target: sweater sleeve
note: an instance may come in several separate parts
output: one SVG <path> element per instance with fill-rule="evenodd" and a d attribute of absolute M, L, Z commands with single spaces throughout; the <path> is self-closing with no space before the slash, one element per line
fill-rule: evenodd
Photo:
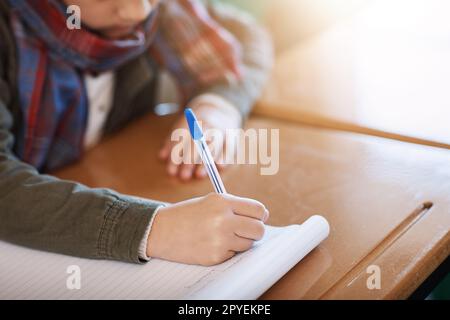
<path fill-rule="evenodd" d="M 15 46 L 8 22 L 8 6 L 1 1 L 0 6 L 0 222 L 0 240 L 37 249 L 87 258 L 102 259 L 111 259 L 135 263 L 142 263 L 139 254 L 140 245 L 155 212 L 163 204 L 155 201 L 140 199 L 120 194 L 108 189 L 92 189 L 78 183 L 62 180 L 52 176 L 40 174 L 36 169 L 17 158 L 13 152 L 14 140 L 14 119 L 18 118 L 17 104 L 14 99 L 16 90 L 15 69 Z"/>
<path fill-rule="evenodd" d="M 112 259 L 136 263 L 143 262 L 139 257 L 139 247 L 156 209 L 163 204 L 153 201 L 141 200 L 116 193 L 108 189 L 92 189 L 77 183 L 58 179 L 48 175 L 42 175 L 33 167 L 20 161 L 13 153 L 14 138 L 11 129 L 13 125 L 13 118 L 7 106 L 10 95 L 8 84 L 1 78 L 2 70 L 0 65 L 0 233 L 0 239 L 17 244 L 37 249 L 88 258 Z"/>
<path fill-rule="evenodd" d="M 241 65 L 242 76 L 241 80 L 236 82 L 216 83 L 199 89 L 196 95 L 207 93 L 214 93 L 224 98 L 233 104 L 240 112 L 244 119 L 249 115 L 254 104 L 260 95 L 266 83 L 273 65 L 273 49 L 271 40 L 267 32 L 248 14 L 231 6 L 222 4 L 217 4 L 210 7 L 210 11 L 217 21 L 235 37 L 240 42 L 242 50 L 242 67 Z"/>

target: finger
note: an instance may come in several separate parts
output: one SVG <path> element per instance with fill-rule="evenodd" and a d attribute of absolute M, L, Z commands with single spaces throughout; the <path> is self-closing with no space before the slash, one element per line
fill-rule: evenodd
<path fill-rule="evenodd" d="M 226 194 L 222 196 L 224 196 L 228 201 L 234 213 L 238 215 L 245 216 L 263 221 L 266 221 L 269 215 L 268 211 L 263 204 L 258 201 L 251 199 L 238 197 L 232 195 Z"/>
<path fill-rule="evenodd" d="M 213 136 L 208 138 L 208 146 L 214 159 L 216 163 L 220 161 L 221 162 L 224 150 L 225 144 L 224 146 L 225 141 L 223 132 L 219 130 L 212 130 L 210 131 L 215 133 Z"/>
<path fill-rule="evenodd" d="M 204 260 L 205 260 L 201 265 L 209 267 L 212 266 L 217 265 L 226 261 L 236 255 L 236 252 L 232 251 L 233 250 L 228 250 L 228 251 L 222 254 L 211 256 L 211 255 L 205 258 Z"/>
<path fill-rule="evenodd" d="M 167 171 L 169 175 L 174 177 L 178 175 L 182 164 L 184 160 L 185 155 L 184 154 L 186 149 L 183 145 L 182 149 L 178 150 L 178 154 L 174 154 L 174 149 L 173 151 L 174 144 L 169 147 L 171 148 L 169 153 L 170 155 L 167 160 Z"/>
<path fill-rule="evenodd" d="M 186 129 L 188 129 L 183 116 L 179 121 L 176 122 L 172 128 L 171 132 L 164 141 L 163 145 L 159 152 L 160 158 L 164 160 L 169 160 L 174 149 L 180 142 L 184 143 L 191 140 L 189 132 Z"/>
<path fill-rule="evenodd" d="M 201 179 L 205 178 L 208 174 L 208 173 L 206 170 L 204 165 L 203 164 L 198 166 L 197 167 L 195 171 L 195 177 Z M 221 164 L 217 162 L 217 159 L 220 159 L 221 155 L 220 155 L 218 156 L 217 156 L 215 160 L 216 160 L 215 164 L 216 164 L 218 170 L 222 171 L 223 170 L 227 167 L 226 166 L 225 164 Z"/>
<path fill-rule="evenodd" d="M 230 250 L 225 256 L 223 261 L 221 262 L 224 262 L 230 259 L 236 255 L 236 253 L 237 252 L 233 251 Z"/>
<path fill-rule="evenodd" d="M 169 175 L 174 177 L 175 176 L 178 174 L 179 165 L 177 165 L 169 161 L 167 165 L 167 171 Z"/>
<path fill-rule="evenodd" d="M 197 165 L 195 169 L 195 173 L 194 174 L 196 178 L 202 179 L 206 177 L 207 177 L 207 172 L 204 166 L 203 162 L 199 153 L 197 152 L 195 152 L 195 158 Z"/>
<path fill-rule="evenodd" d="M 215 159 L 218 170 L 223 171 L 227 166 L 227 156 L 228 149 L 227 151 L 225 140 L 224 143 L 223 147 L 219 153 L 216 159 Z"/>
<path fill-rule="evenodd" d="M 224 162 L 225 164 L 224 157 L 224 146 L 217 152 L 216 152 L 214 160 L 218 169 L 223 169 L 224 167 Z"/>
<path fill-rule="evenodd" d="M 184 144 L 183 153 L 183 163 L 180 168 L 179 175 L 181 179 L 185 181 L 190 180 L 193 176 L 195 172 L 197 165 L 195 164 L 200 163 L 200 157 L 196 151 L 195 153 L 194 144 L 189 140 Z"/>
<path fill-rule="evenodd" d="M 197 178 L 201 179 L 206 178 L 208 174 L 207 173 L 206 169 L 205 169 L 204 165 L 198 165 L 196 169 L 195 176 Z M 217 164 L 217 169 L 220 171 L 222 171 L 226 169 L 227 165 L 223 165 Z"/>
<path fill-rule="evenodd" d="M 217 163 L 217 167 L 219 171 L 224 171 L 228 166 L 227 164 L 219 163 Z"/>
<path fill-rule="evenodd" d="M 264 235 L 265 231 L 265 227 L 262 221 L 251 218 L 236 215 L 234 219 L 234 231 L 237 236 L 247 239 L 258 241 L 262 239 Z"/>
<path fill-rule="evenodd" d="M 196 169 L 196 170 L 195 174 L 196 178 L 202 179 L 207 177 L 207 172 L 204 166 L 205 165 L 198 165 Z"/>
<path fill-rule="evenodd" d="M 253 240 L 247 239 L 237 236 L 235 236 L 232 241 L 232 243 L 230 247 L 234 252 L 243 252 L 248 250 L 253 246 L 254 242 Z"/>
<path fill-rule="evenodd" d="M 172 148 L 172 142 L 168 139 L 166 139 L 163 145 L 158 154 L 159 158 L 162 160 L 166 160 L 169 158 Z"/>
<path fill-rule="evenodd" d="M 184 164 L 180 166 L 179 172 L 179 176 L 183 181 L 187 181 L 191 179 L 193 177 L 196 167 L 194 164 Z"/>
<path fill-rule="evenodd" d="M 224 166 L 237 163 L 236 155 L 237 151 L 238 144 L 237 139 L 238 141 L 238 135 L 235 133 L 227 133 L 225 137 L 224 146 L 224 151 L 223 162 Z"/>
<path fill-rule="evenodd" d="M 205 133 L 205 138 L 207 142 L 208 147 L 219 170 L 218 161 L 222 158 L 224 143 L 224 136 L 220 131 L 220 135 L 218 130 L 210 130 Z M 201 179 L 207 177 L 207 172 L 203 164 L 198 166 L 197 166 L 194 174 L 196 178 L 200 178 Z M 200 155 L 198 155 L 198 163 L 201 163 Z M 215 134 L 211 133 L 215 132 Z"/>

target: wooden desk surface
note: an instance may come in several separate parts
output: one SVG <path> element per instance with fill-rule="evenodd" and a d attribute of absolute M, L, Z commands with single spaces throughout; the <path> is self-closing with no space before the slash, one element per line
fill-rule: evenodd
<path fill-rule="evenodd" d="M 280 128 L 280 171 L 275 176 L 260 176 L 258 166 L 246 165 L 231 167 L 223 176 L 228 192 L 258 199 L 267 205 L 271 212 L 270 225 L 301 223 L 313 214 L 322 214 L 329 220 L 331 227 L 330 237 L 264 295 L 266 299 L 405 298 L 449 255 L 450 245 L 450 151 L 350 133 L 296 126 L 273 120 L 254 118 L 248 124 L 254 128 Z M 210 182 L 206 180 L 185 184 L 165 175 L 164 167 L 156 158 L 159 143 L 168 132 L 173 118 L 156 119 L 152 115 L 139 120 L 117 135 L 108 139 L 87 154 L 80 163 L 56 173 L 59 177 L 79 181 L 93 187 L 108 187 L 127 194 L 173 202 L 212 192 Z M 381 290 L 368 290 L 366 268 L 370 265 L 378 265 L 381 269 Z"/>
<path fill-rule="evenodd" d="M 376 0 L 353 17 L 333 27 L 315 38 L 300 44 L 279 57 L 275 67 L 272 79 L 256 111 L 257 114 L 339 129 L 364 133 L 442 147 L 450 148 L 450 133 L 448 122 L 450 115 L 450 97 L 448 85 L 450 81 L 450 20 L 448 16 L 450 4 L 447 0 Z"/>

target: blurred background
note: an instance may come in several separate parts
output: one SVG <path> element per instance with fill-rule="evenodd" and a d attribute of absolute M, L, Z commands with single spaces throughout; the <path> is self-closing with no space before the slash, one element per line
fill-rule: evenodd
<path fill-rule="evenodd" d="M 329 27 L 340 20 L 348 16 L 374 0 L 209 0 L 212 2 L 219 2 L 228 3 L 241 8 L 249 12 L 265 24 L 272 34 L 278 54 L 308 37 Z"/>
<path fill-rule="evenodd" d="M 341 129 L 450 149 L 450 89 L 450 1 L 446 0 L 209 0 L 213 2 L 228 3 L 246 10 L 264 24 L 272 36 L 276 51 L 276 62 L 272 78 L 264 95 L 254 112 L 274 116 L 281 110 L 289 110 L 289 115 L 300 121 L 332 128 Z M 447 276 L 433 292 L 428 299 L 450 299 L 450 276 Z"/>

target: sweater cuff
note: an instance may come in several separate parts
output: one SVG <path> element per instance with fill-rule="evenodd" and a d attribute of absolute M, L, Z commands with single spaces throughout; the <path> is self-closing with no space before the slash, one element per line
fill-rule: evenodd
<path fill-rule="evenodd" d="M 147 255 L 147 251 L 148 239 L 154 221 L 158 212 L 161 207 L 165 207 L 162 205 L 155 210 L 146 230 L 140 244 L 138 254 L 140 259 L 146 262 L 150 261 L 151 258 Z"/>
<path fill-rule="evenodd" d="M 230 103 L 234 107 L 236 108 L 241 115 L 244 124 L 247 119 L 251 111 L 252 106 L 255 101 L 245 93 L 243 93 L 242 84 L 238 83 L 236 84 L 224 82 L 220 82 L 208 87 L 202 88 L 196 92 L 194 98 L 200 95 L 205 94 L 214 94 L 221 97 Z"/>
<path fill-rule="evenodd" d="M 135 263 L 145 263 L 140 257 L 139 252 L 142 240 L 151 222 L 156 210 L 164 204 L 133 197 L 121 196 L 112 203 L 106 211 L 98 239 L 97 251 L 99 259 L 109 259 Z"/>

